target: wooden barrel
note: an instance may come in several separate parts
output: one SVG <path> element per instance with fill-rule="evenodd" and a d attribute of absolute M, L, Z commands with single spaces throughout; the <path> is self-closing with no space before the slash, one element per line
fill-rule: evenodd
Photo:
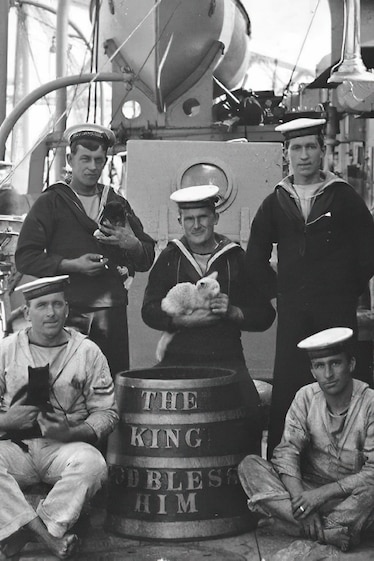
<path fill-rule="evenodd" d="M 109 469 L 108 529 L 128 537 L 155 539 L 178 539 L 207 538 L 236 534 L 252 529 L 254 525 L 253 515 L 248 511 L 246 496 L 240 484 L 237 473 L 237 465 L 248 453 L 259 453 L 261 442 L 261 417 L 258 396 L 254 388 L 253 407 L 244 404 L 240 382 L 235 372 L 214 368 L 155 367 L 150 369 L 128 371 L 117 375 L 116 390 L 121 422 L 109 438 L 107 458 Z"/>

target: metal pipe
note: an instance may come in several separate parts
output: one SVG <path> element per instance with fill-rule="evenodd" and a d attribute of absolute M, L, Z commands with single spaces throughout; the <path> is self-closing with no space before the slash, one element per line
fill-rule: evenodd
<path fill-rule="evenodd" d="M 7 93 L 7 66 L 8 44 L 8 22 L 9 0 L 3 0 L 0 4 L 0 124 L 4 121 L 6 117 Z M 5 155 L 5 147 L 4 150 L 0 152 L 0 159 L 4 159 Z"/>
<path fill-rule="evenodd" d="M 374 75 L 367 71 L 361 56 L 360 33 L 361 22 L 360 7 L 360 0 L 345 0 L 345 19 L 344 26 L 345 32 L 343 50 L 343 60 L 338 69 L 331 74 L 328 83 L 341 82 L 345 80 L 349 80 L 374 81 Z"/>
<path fill-rule="evenodd" d="M 27 37 L 28 25 L 27 14 L 24 9 L 17 10 L 17 24 L 14 75 L 13 107 L 15 107 L 25 96 L 29 91 L 29 54 L 27 48 L 27 43 L 25 36 Z M 17 154 L 26 153 L 28 149 L 29 137 L 29 115 L 25 115 L 23 119 L 13 128 L 11 146 L 11 160 L 14 160 Z"/>
<path fill-rule="evenodd" d="M 0 127 L 0 153 L 5 154 L 5 147 L 7 139 L 15 124 L 25 111 L 34 103 L 47 94 L 51 92 L 68 86 L 97 81 L 118 82 L 124 82 L 131 83 L 134 79 L 134 75 L 129 73 L 127 74 L 120 74 L 112 72 L 98 74 L 93 73 L 62 77 L 43 84 L 28 94 L 11 112 L 4 120 Z"/>
<path fill-rule="evenodd" d="M 68 31 L 68 15 L 70 7 L 70 0 L 58 0 L 56 31 L 56 78 L 62 77 L 66 75 L 67 67 Z M 67 101 L 66 88 L 61 88 L 56 93 L 55 124 L 55 130 L 62 134 L 66 127 L 66 105 Z M 63 169 L 65 164 L 65 149 L 61 146 L 56 149 L 54 164 L 54 168 L 56 180 L 60 179 L 63 173 Z"/>
<path fill-rule="evenodd" d="M 55 15 L 57 14 L 57 10 L 52 7 L 38 2 L 34 0 L 19 0 L 17 4 L 21 7 L 24 4 L 33 6 L 44 10 L 54 14 Z M 83 33 L 80 29 L 72 20 L 68 19 L 68 23 L 71 28 L 75 30 L 80 39 L 85 43 L 86 47 L 90 50 L 92 49 L 88 41 Z"/>

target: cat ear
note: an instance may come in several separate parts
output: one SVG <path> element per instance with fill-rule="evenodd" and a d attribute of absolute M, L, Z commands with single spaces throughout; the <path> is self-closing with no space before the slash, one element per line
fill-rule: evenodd
<path fill-rule="evenodd" d="M 217 280 L 218 274 L 218 272 L 217 271 L 213 271 L 213 272 L 206 276 L 206 278 L 212 278 L 216 280 Z"/>

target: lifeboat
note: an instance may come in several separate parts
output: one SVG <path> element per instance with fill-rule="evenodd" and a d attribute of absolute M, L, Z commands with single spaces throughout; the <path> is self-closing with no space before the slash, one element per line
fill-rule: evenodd
<path fill-rule="evenodd" d="M 214 69 L 214 77 L 229 90 L 240 88 L 247 72 L 250 54 L 249 44 L 250 34 L 250 20 L 241 2 L 237 0 L 162 0 L 158 3 L 153 0 L 112 0 L 102 2 L 100 10 L 100 39 L 102 44 L 112 43 L 112 52 L 118 49 L 125 68 L 131 70 L 142 84 L 142 91 L 153 101 L 157 103 L 159 111 L 163 111 L 169 100 L 184 94 L 183 85 L 190 76 L 199 69 L 214 44 L 222 43 L 222 50 Z"/>

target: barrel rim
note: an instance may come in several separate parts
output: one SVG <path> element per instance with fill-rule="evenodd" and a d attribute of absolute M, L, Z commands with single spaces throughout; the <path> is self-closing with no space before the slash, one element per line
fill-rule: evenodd
<path fill-rule="evenodd" d="M 207 424 L 248 419 L 250 411 L 246 406 L 240 406 L 233 409 L 227 409 L 217 410 L 210 412 L 194 412 L 190 410 L 183 412 L 179 411 L 175 413 L 171 413 L 167 411 L 154 410 L 154 412 L 149 411 L 143 412 L 133 412 L 120 414 L 121 421 L 127 425 L 135 425 L 139 426 L 146 425 L 146 426 L 153 425 L 161 426 L 165 424 L 170 426 L 170 428 L 188 425 L 194 425 L 199 424 L 203 426 Z"/>
<path fill-rule="evenodd" d="M 187 391 L 190 387 L 195 388 L 213 386 L 219 386 L 231 384 L 239 379 L 236 370 L 222 368 L 208 367 L 186 367 L 175 366 L 171 367 L 162 367 L 142 368 L 124 371 L 117 374 L 115 382 L 117 386 L 134 387 L 143 388 L 155 383 L 159 388 L 164 389 L 182 388 Z M 189 369 L 198 371 L 205 370 L 211 370 L 219 374 L 211 377 L 191 378 L 159 378 L 155 377 L 149 378 L 144 378 L 132 376 L 125 376 L 128 374 L 139 374 L 142 372 L 154 372 L 167 370 L 174 371 L 185 371 Z"/>
<path fill-rule="evenodd" d="M 248 509 L 247 513 L 235 516 L 222 518 L 205 518 L 194 521 L 164 522 L 149 521 L 129 518 L 124 518 L 117 514 L 108 513 L 107 524 L 117 533 L 125 536 L 146 539 L 164 539 L 170 541 L 181 539 L 185 540 L 196 539 L 209 539 L 213 537 L 229 536 L 242 533 L 249 530 L 249 525 L 254 519 L 253 514 Z"/>
<path fill-rule="evenodd" d="M 107 463 L 109 467 L 118 466 L 118 467 L 144 469 L 157 469 L 167 471 L 174 469 L 189 470 L 224 468 L 237 468 L 239 464 L 248 454 L 242 453 L 227 455 L 214 455 L 199 457 L 173 457 L 167 458 L 167 465 L 165 465 L 165 456 L 132 456 L 128 454 L 122 454 L 113 452 L 109 449 L 107 455 Z"/>

